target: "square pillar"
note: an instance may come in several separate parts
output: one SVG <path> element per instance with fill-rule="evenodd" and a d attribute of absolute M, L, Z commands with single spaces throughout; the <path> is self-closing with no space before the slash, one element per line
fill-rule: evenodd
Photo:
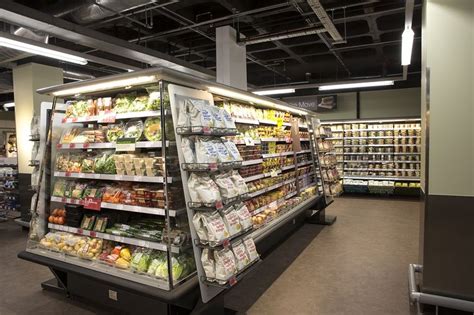
<path fill-rule="evenodd" d="M 237 35 L 236 30 L 229 26 L 224 26 L 222 27 L 216 28 L 216 62 L 217 82 L 241 89 L 247 90 L 247 77 L 246 54 L 246 49 L 245 45 L 238 45 L 237 40 Z"/>

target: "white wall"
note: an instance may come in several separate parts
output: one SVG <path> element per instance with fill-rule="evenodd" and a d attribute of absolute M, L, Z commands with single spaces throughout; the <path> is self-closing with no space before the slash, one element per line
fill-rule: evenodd
<path fill-rule="evenodd" d="M 420 117 L 421 113 L 420 88 L 407 88 L 405 89 L 382 90 L 374 91 L 368 91 L 360 92 L 360 119 L 385 118 L 397 118 Z M 334 111 L 317 113 L 321 120 L 332 120 L 357 119 L 357 97 L 355 92 L 353 93 L 343 93 L 337 94 L 337 109 Z"/>

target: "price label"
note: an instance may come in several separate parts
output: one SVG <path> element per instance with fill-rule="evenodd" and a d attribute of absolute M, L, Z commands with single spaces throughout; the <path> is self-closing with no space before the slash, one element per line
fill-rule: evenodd
<path fill-rule="evenodd" d="M 136 139 L 134 138 L 121 138 L 117 139 L 115 147 L 116 149 L 116 151 L 127 151 L 127 152 L 136 150 Z"/>
<path fill-rule="evenodd" d="M 214 171 L 218 169 L 217 164 L 215 163 L 210 163 L 209 165 L 209 169 L 212 171 Z"/>
<path fill-rule="evenodd" d="M 210 127 L 206 126 L 202 128 L 202 132 L 205 134 L 210 134 L 211 132 L 211 131 Z"/>
<path fill-rule="evenodd" d="M 223 242 L 223 247 L 225 247 L 226 248 L 230 246 L 230 240 L 229 239 L 225 239 Z"/>
<path fill-rule="evenodd" d="M 97 235 L 95 231 L 90 231 L 90 236 L 92 237 L 96 237 Z"/>
<path fill-rule="evenodd" d="M 246 146 L 255 146 L 255 144 L 254 139 L 250 138 L 251 137 L 246 137 L 245 139 L 244 137 L 244 142 Z"/>
<path fill-rule="evenodd" d="M 229 279 L 229 284 L 230 286 L 234 286 L 237 282 L 237 280 L 235 276 Z"/>
<path fill-rule="evenodd" d="M 59 149 L 62 148 L 62 144 L 59 143 L 55 146 Z"/>
<path fill-rule="evenodd" d="M 101 198 L 91 197 L 86 197 L 84 200 L 84 208 L 96 211 L 100 211 L 101 207 Z"/>
<path fill-rule="evenodd" d="M 63 197 L 61 199 L 62 204 L 63 203 L 67 203 L 67 198 Z"/>
<path fill-rule="evenodd" d="M 76 147 L 75 143 L 70 143 L 69 145 L 69 149 L 70 147 L 71 149 Z"/>
<path fill-rule="evenodd" d="M 215 207 L 216 205 L 216 209 L 222 209 L 223 207 L 222 201 L 217 201 Z"/>
<path fill-rule="evenodd" d="M 83 148 L 89 148 L 90 144 L 88 143 L 84 143 L 83 146 Z"/>
<path fill-rule="evenodd" d="M 65 172 L 65 177 L 70 177 L 71 176 L 71 172 Z"/>
<path fill-rule="evenodd" d="M 80 228 L 78 229 L 77 230 L 77 234 L 78 234 L 82 235 L 84 231 L 82 231 L 84 230 Z"/>
<path fill-rule="evenodd" d="M 115 123 L 116 119 L 116 113 L 109 110 L 110 111 L 105 111 L 99 115 L 97 120 L 99 124 L 100 123 Z"/>
<path fill-rule="evenodd" d="M 292 138 L 290 137 L 285 137 L 285 142 L 287 143 L 291 143 L 292 142 Z"/>
<path fill-rule="evenodd" d="M 63 122 L 61 123 L 66 123 L 67 122 L 67 118 L 63 118 L 61 121 Z"/>

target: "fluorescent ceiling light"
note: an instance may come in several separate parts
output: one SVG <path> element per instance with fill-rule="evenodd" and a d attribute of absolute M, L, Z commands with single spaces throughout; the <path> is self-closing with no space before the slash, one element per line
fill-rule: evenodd
<path fill-rule="evenodd" d="M 412 50 L 414 38 L 414 33 L 412 29 L 410 28 L 406 28 L 402 34 L 402 49 L 401 64 L 404 66 L 410 65 L 411 61 Z"/>
<path fill-rule="evenodd" d="M 155 76 L 141 76 L 139 77 L 129 78 L 125 79 L 110 81 L 86 85 L 68 89 L 58 91 L 51 93 L 55 96 L 60 96 L 73 95 L 92 92 L 109 90 L 119 88 L 124 88 L 142 84 L 151 83 L 156 81 Z"/>
<path fill-rule="evenodd" d="M 212 93 L 244 101 L 261 105 L 288 112 L 291 112 L 300 115 L 306 115 L 309 113 L 306 111 L 297 109 L 279 104 L 263 99 L 240 93 L 229 90 L 222 88 L 209 86 L 208 88 L 210 93 Z"/>
<path fill-rule="evenodd" d="M 7 108 L 10 108 L 15 107 L 15 103 L 11 102 L 7 103 L 6 103 L 2 106 L 6 109 Z"/>
<path fill-rule="evenodd" d="M 295 93 L 295 89 L 291 89 L 289 88 L 287 89 L 275 89 L 271 90 L 253 91 L 252 93 L 259 95 L 269 95 L 284 94 Z"/>
<path fill-rule="evenodd" d="M 0 46 L 6 47 L 17 50 L 23 51 L 31 54 L 38 55 L 73 63 L 83 65 L 87 64 L 87 60 L 81 57 L 61 52 L 57 50 L 53 49 L 46 48 L 39 46 L 8 38 L 0 34 Z"/>
<path fill-rule="evenodd" d="M 328 85 L 320 86 L 318 90 L 322 91 L 330 90 L 347 89 L 363 88 L 372 87 L 387 86 L 395 84 L 394 83 L 394 81 L 374 81 L 370 82 L 362 82 L 354 83 L 340 84 Z"/>

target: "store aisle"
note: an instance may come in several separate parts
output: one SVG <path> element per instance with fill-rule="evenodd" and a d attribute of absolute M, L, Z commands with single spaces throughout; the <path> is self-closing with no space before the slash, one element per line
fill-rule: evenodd
<path fill-rule="evenodd" d="M 334 226 L 323 229 L 291 265 L 258 300 L 248 311 L 249 315 L 279 314 L 318 315 L 354 315 L 391 314 L 402 315 L 409 314 L 407 291 L 407 269 L 409 263 L 417 262 L 418 256 L 419 202 L 412 200 L 377 199 L 361 197 L 349 198 L 340 198 L 328 209 L 329 213 L 338 215 L 338 220 Z M 302 231 L 313 228 L 305 226 Z"/>

